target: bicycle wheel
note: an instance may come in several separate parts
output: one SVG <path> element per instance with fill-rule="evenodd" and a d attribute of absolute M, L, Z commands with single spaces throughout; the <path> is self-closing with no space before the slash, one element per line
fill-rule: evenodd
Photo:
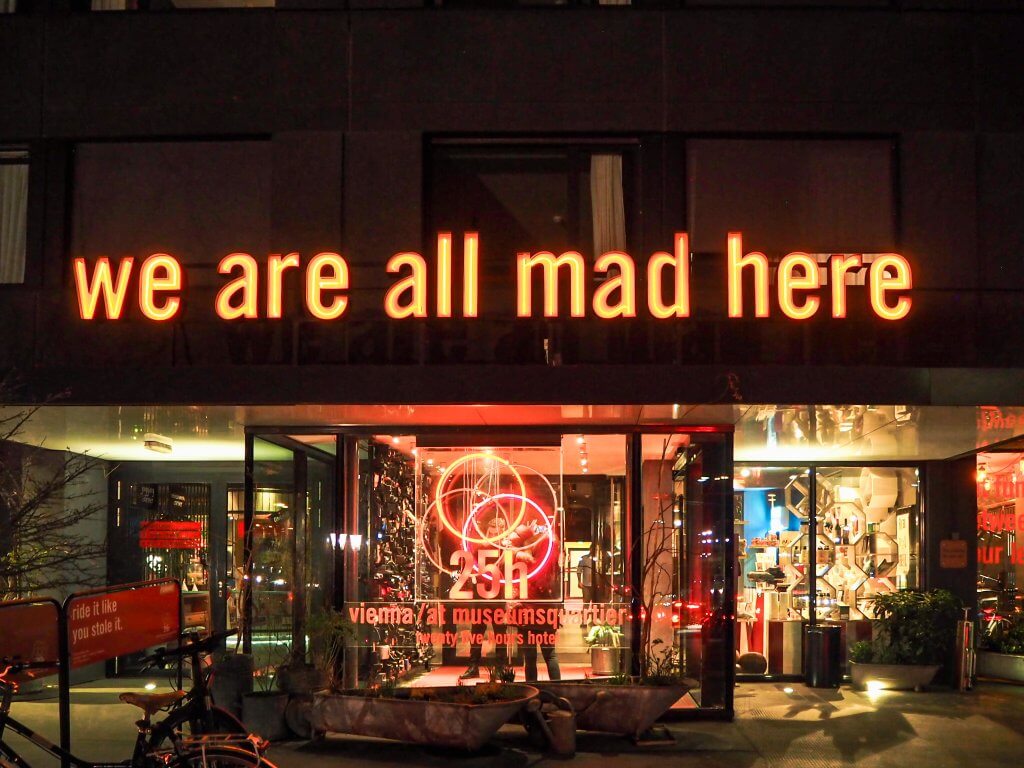
<path fill-rule="evenodd" d="M 169 768 L 276 768 L 275 764 L 261 757 L 257 752 L 241 748 L 222 745 L 197 746 L 186 747 L 185 751 L 172 757 L 167 764 Z"/>
<path fill-rule="evenodd" d="M 169 748 L 177 733 L 186 738 L 207 734 L 248 734 L 248 730 L 233 714 L 219 707 L 213 707 L 210 713 L 212 719 L 213 729 L 206 728 L 201 720 L 197 720 L 190 710 L 186 707 L 173 711 L 164 719 L 155 725 L 147 743 L 150 750 L 155 751 Z"/>

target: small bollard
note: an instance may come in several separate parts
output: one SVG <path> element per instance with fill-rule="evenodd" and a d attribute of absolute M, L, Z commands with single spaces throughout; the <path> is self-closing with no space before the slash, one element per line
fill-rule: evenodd
<path fill-rule="evenodd" d="M 550 749 L 555 755 L 569 757 L 573 756 L 576 751 L 576 717 L 571 711 L 557 710 L 547 715 L 547 722 L 550 733 Z"/>

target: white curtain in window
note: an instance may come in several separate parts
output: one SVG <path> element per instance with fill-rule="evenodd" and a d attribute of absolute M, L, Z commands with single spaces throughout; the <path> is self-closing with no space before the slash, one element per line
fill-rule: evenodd
<path fill-rule="evenodd" d="M 0 13 L 14 13 L 16 10 L 17 0 L 0 0 Z"/>
<path fill-rule="evenodd" d="M 622 156 L 618 154 L 594 154 L 591 158 L 591 167 L 590 178 L 593 224 L 594 257 L 613 250 L 625 251 L 626 243 L 622 171 Z"/>
<path fill-rule="evenodd" d="M 0 283 L 24 283 L 26 248 L 28 185 L 29 168 L 26 162 L 25 163 L 0 164 Z"/>

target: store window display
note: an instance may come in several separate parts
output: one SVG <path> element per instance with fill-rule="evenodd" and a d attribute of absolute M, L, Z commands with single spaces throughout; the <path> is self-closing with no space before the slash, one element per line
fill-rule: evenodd
<path fill-rule="evenodd" d="M 740 673 L 784 675 L 803 672 L 803 633 L 813 610 L 815 622 L 841 624 L 847 646 L 870 635 L 871 603 L 875 595 L 919 586 L 920 513 L 918 472 L 915 468 L 883 466 L 782 467 L 740 466 L 735 477 L 737 508 L 736 525 L 739 544 L 738 627 L 737 653 Z"/>
<path fill-rule="evenodd" d="M 513 667 L 519 679 L 583 678 L 591 673 L 586 635 L 597 623 L 629 632 L 628 604 L 623 583 L 623 502 L 625 439 L 622 435 L 567 435 L 528 439 L 525 446 L 454 446 L 449 438 L 383 435 L 360 441 L 360 524 L 366 528 L 365 563 L 360 565 L 361 607 L 357 620 L 361 648 L 358 675 L 360 681 L 395 679 L 407 684 L 441 684 L 486 678 L 494 669 Z"/>
<path fill-rule="evenodd" d="M 1020 623 L 1024 614 L 1024 549 L 1021 545 L 1021 533 L 1024 528 L 1024 453 L 984 453 L 977 456 L 978 545 L 977 588 L 981 627 L 986 638 Z"/>

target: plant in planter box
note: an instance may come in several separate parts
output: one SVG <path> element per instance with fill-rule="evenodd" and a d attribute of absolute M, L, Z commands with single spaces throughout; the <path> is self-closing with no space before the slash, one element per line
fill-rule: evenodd
<path fill-rule="evenodd" d="M 488 672 L 489 682 L 492 686 L 507 683 L 513 683 L 515 679 L 515 669 L 509 663 L 497 663 L 487 668 Z"/>
<path fill-rule="evenodd" d="M 592 673 L 597 676 L 612 676 L 618 674 L 621 668 L 621 647 L 623 635 L 620 627 L 603 624 L 595 624 L 589 630 L 585 638 L 586 643 L 590 648 Z"/>
<path fill-rule="evenodd" d="M 908 590 L 880 594 L 872 598 L 873 618 L 873 639 L 855 644 L 850 651 L 851 675 L 855 685 L 872 688 L 919 688 L 931 682 L 940 667 L 952 661 L 957 623 L 963 611 L 961 600 L 945 589 L 922 592 Z"/>
<path fill-rule="evenodd" d="M 1004 654 L 1019 655 L 1024 655 L 1024 612 L 1018 612 L 1003 618 L 995 623 L 991 630 L 982 639 L 981 645 L 983 650 Z"/>
<path fill-rule="evenodd" d="M 311 616 L 307 624 L 310 641 L 310 661 L 324 675 L 326 687 L 332 690 L 340 690 L 343 686 L 343 672 L 342 665 L 346 646 L 356 638 L 355 625 L 340 611 L 328 610 Z"/>
<path fill-rule="evenodd" d="M 319 693 L 314 698 L 310 718 L 313 733 L 339 732 L 470 750 L 477 750 L 505 723 L 515 716 L 537 693 L 537 689 L 527 685 L 499 682 L 447 687 L 401 688 L 392 680 L 371 688 Z"/>
<path fill-rule="evenodd" d="M 981 638 L 976 669 L 979 676 L 1024 683 L 1024 612 L 1016 612 L 993 621 L 988 633 Z"/>
<path fill-rule="evenodd" d="M 289 699 L 288 693 L 277 688 L 278 670 L 291 655 L 291 648 L 289 644 L 271 642 L 265 647 L 278 650 L 267 663 L 254 671 L 253 680 L 255 690 L 242 696 L 242 720 L 249 730 L 271 741 L 279 740 L 288 736 L 289 731 L 287 726 L 285 713 Z"/>

